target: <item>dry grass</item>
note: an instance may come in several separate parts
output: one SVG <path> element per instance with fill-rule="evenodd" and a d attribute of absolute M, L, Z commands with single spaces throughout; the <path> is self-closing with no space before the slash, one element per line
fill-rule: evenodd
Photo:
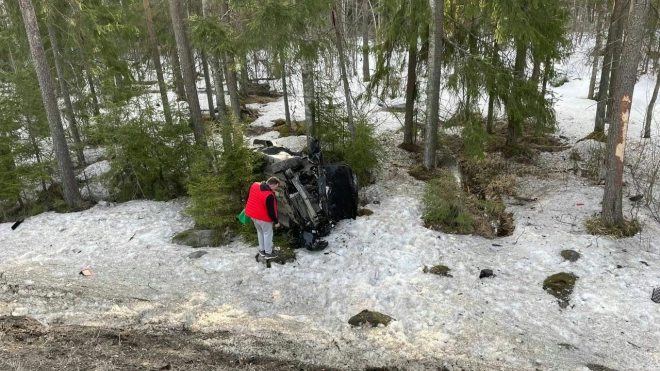
<path fill-rule="evenodd" d="M 585 221 L 585 226 L 588 232 L 593 235 L 599 235 L 608 236 L 614 238 L 622 238 L 631 237 L 637 234 L 641 229 L 638 219 L 628 220 L 624 220 L 623 224 L 612 226 L 606 226 L 603 224 L 600 216 L 592 216 Z"/>

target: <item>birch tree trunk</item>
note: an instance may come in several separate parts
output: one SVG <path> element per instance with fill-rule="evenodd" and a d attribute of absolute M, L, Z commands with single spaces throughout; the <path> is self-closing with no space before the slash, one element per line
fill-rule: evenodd
<path fill-rule="evenodd" d="M 231 108 L 232 108 L 232 112 L 236 120 L 240 120 L 240 105 L 236 74 L 235 70 L 233 68 L 234 65 L 235 67 L 234 58 L 231 54 L 226 57 L 225 70 L 225 74 L 228 91 L 229 91 Z"/>
<path fill-rule="evenodd" d="M 595 46 L 593 52 L 592 72 L 591 75 L 587 99 L 593 99 L 594 97 L 595 86 L 599 64 L 599 61 L 601 52 L 602 26 L 604 14 L 603 5 L 598 4 L 597 20 L 596 29 L 596 35 Z"/>
<path fill-rule="evenodd" d="M 291 128 L 292 126 L 288 97 L 287 78 L 286 62 L 284 52 L 281 52 L 280 55 L 282 82 L 283 96 L 284 100 L 285 116 L 286 125 Z"/>
<path fill-rule="evenodd" d="M 205 51 L 201 51 L 201 58 L 204 75 L 207 99 L 209 110 L 209 114 L 211 119 L 215 120 L 216 118 L 214 105 L 213 98 L 213 93 L 214 89 L 211 81 L 208 64 L 208 60 L 204 52 Z"/>
<path fill-rule="evenodd" d="M 167 86 L 164 79 L 159 50 L 155 32 L 153 22 L 149 0 L 143 0 L 143 7 L 144 7 L 151 50 L 151 55 L 156 72 L 160 95 L 164 113 L 166 124 L 171 125 L 173 124 L 171 110 L 167 93 Z"/>
<path fill-rule="evenodd" d="M 432 169 L 436 167 L 436 156 L 438 136 L 439 108 L 439 93 L 441 73 L 441 66 L 444 11 L 444 0 L 429 0 L 432 13 L 432 21 L 430 26 L 429 43 L 429 55 L 428 64 L 429 76 L 427 90 L 427 120 L 424 159 L 423 165 L 427 169 Z"/>
<path fill-rule="evenodd" d="M 217 120 L 221 122 L 225 121 L 226 111 L 226 106 L 224 89 L 223 82 L 223 73 L 221 65 L 216 58 L 212 57 L 211 59 L 211 63 L 214 75 L 214 82 L 216 93 L 216 104 L 218 113 Z"/>
<path fill-rule="evenodd" d="M 177 0 L 168 0 L 171 18 L 175 35 L 180 61 L 187 98 L 193 126 L 193 131 L 196 143 L 205 146 L 206 144 L 204 128 L 196 85 L 195 77 L 196 75 L 189 42 L 182 18 L 181 3 Z"/>
<path fill-rule="evenodd" d="M 363 81 L 366 82 L 370 81 L 370 74 L 369 51 L 369 0 L 362 0 L 362 55 L 363 61 L 362 65 L 363 73 Z"/>
<path fill-rule="evenodd" d="M 631 0 L 631 10 L 626 32 L 627 37 L 623 47 L 622 62 L 616 76 L 614 96 L 615 102 L 612 118 L 608 132 L 607 153 L 606 161 L 607 167 L 601 217 L 604 226 L 617 226 L 624 223 L 622 203 L 623 174 L 626 139 L 637 69 L 640 58 L 643 34 L 650 7 L 650 0 Z"/>
<path fill-rule="evenodd" d="M 652 96 L 647 109 L 644 128 L 643 138 L 651 138 L 651 125 L 653 116 L 653 112 L 657 98 L 660 87 L 660 73 L 656 77 L 656 83 L 653 91 Z"/>
<path fill-rule="evenodd" d="M 32 2 L 31 0 L 20 0 L 19 3 L 29 43 L 31 53 L 37 76 L 53 142 L 54 150 L 60 172 L 62 176 L 62 182 L 64 197 L 65 201 L 69 207 L 74 208 L 79 207 L 81 200 L 80 192 L 77 186 L 72 162 L 66 141 L 55 94 L 52 84 L 51 76 L 39 31 L 37 21 Z"/>

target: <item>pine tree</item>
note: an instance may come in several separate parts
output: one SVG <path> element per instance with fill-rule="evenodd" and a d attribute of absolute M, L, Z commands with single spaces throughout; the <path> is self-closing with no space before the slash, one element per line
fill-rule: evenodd
<path fill-rule="evenodd" d="M 443 42 L 444 0 L 429 0 L 433 17 L 430 28 L 429 57 L 429 74 L 427 92 L 427 119 L 425 145 L 424 159 L 423 164 L 426 169 L 434 169 L 436 166 L 436 156 L 439 114 L 439 97 Z"/>
<path fill-rule="evenodd" d="M 195 79 L 196 74 L 192 57 L 192 53 L 186 30 L 183 22 L 182 11 L 178 0 L 168 0 L 171 18 L 175 34 L 183 76 L 186 93 L 191 117 L 193 125 L 193 129 L 196 143 L 206 146 L 206 142 L 202 117 L 200 108 Z"/>
<path fill-rule="evenodd" d="M 621 64 L 616 74 L 613 111 L 612 119 L 608 130 L 607 153 L 606 161 L 607 169 L 602 207 L 602 223 L 606 226 L 621 226 L 624 222 L 622 204 L 623 172 L 626 140 L 634 89 L 641 52 L 641 47 L 644 29 L 650 7 L 650 0 L 631 0 L 630 18 L 626 28 L 626 38 L 623 48 Z"/>
<path fill-rule="evenodd" d="M 36 70 L 38 78 L 44 105 L 48 118 L 54 149 L 61 174 L 65 201 L 69 207 L 74 208 L 79 206 L 81 198 L 77 185 L 74 172 L 73 167 L 65 137 L 54 91 L 45 53 L 38 28 L 37 21 L 33 5 L 31 0 L 21 0 L 19 2 L 32 55 L 34 66 Z"/>

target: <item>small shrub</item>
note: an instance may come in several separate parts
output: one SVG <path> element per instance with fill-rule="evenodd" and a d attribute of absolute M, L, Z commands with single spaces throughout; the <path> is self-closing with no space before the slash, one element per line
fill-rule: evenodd
<path fill-rule="evenodd" d="M 381 145 L 377 140 L 375 136 L 375 126 L 364 119 L 361 119 L 356 122 L 356 132 L 355 141 L 351 142 L 345 150 L 345 161 L 352 169 L 359 179 L 359 184 L 364 185 L 370 184 L 374 181 L 376 173 L 379 171 L 381 160 L 383 156 L 383 150 Z"/>
<path fill-rule="evenodd" d="M 108 154 L 111 159 L 111 170 L 103 176 L 109 179 L 110 189 L 115 192 L 114 197 L 120 201 L 125 201 L 144 198 L 158 200 L 168 200 L 186 194 L 184 182 L 188 176 L 190 161 L 194 145 L 190 137 L 191 129 L 185 124 L 163 125 L 147 112 L 142 112 L 139 116 L 119 125 L 108 125 L 103 128 L 108 143 L 112 143 L 108 148 Z"/>
<path fill-rule="evenodd" d="M 438 177 L 431 179 L 425 187 L 423 198 L 424 215 L 423 219 L 427 227 L 460 234 L 469 234 L 474 231 L 473 220 L 468 211 L 465 202 L 465 197 L 459 189 L 455 179 L 452 175 L 445 171 L 439 171 Z"/>
<path fill-rule="evenodd" d="M 629 220 L 625 220 L 621 225 L 607 226 L 604 225 L 600 216 L 592 216 L 585 221 L 586 230 L 593 235 L 603 235 L 615 238 L 620 238 L 631 237 L 635 235 L 642 229 L 637 219 Z"/>
<path fill-rule="evenodd" d="M 556 87 L 554 88 L 559 87 L 570 81 L 570 80 L 566 75 L 562 73 L 558 73 L 557 75 L 553 77 L 550 81 L 551 86 Z"/>
<path fill-rule="evenodd" d="M 254 172 L 261 159 L 248 148 L 244 142 L 240 127 L 235 122 L 231 125 L 223 125 L 224 135 L 223 150 L 219 155 L 219 162 L 214 166 L 213 159 L 218 157 L 218 150 L 211 148 L 198 150 L 187 186 L 188 192 L 191 198 L 191 205 L 187 211 L 195 220 L 197 227 L 202 228 L 216 229 L 237 228 L 237 222 L 236 217 L 244 206 L 244 201 L 251 183 L 260 178 Z"/>
<path fill-rule="evenodd" d="M 585 173 L 584 171 L 582 175 L 596 182 L 598 182 L 604 178 L 606 170 L 605 165 L 605 161 L 606 151 L 605 146 L 601 145 L 593 145 L 588 147 L 585 156 L 586 157 L 584 163 Z"/>
<path fill-rule="evenodd" d="M 467 234 L 476 234 L 488 238 L 511 235 L 514 229 L 512 214 L 506 212 L 504 204 L 499 200 L 482 200 L 463 192 L 459 187 L 454 176 L 447 171 L 439 170 L 437 177 L 432 179 L 426 184 L 422 201 L 424 211 L 423 220 L 427 227 L 450 233 Z"/>
<path fill-rule="evenodd" d="M 427 169 L 422 165 L 417 165 L 413 167 L 408 171 L 409 175 L 418 180 L 424 181 L 428 181 L 439 176 L 439 171 L 441 171 L 436 168 L 431 170 Z"/>

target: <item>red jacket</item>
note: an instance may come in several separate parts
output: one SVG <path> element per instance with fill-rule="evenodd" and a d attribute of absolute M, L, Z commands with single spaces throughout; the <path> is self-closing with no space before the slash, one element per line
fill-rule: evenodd
<path fill-rule="evenodd" d="M 245 214 L 253 219 L 269 222 L 278 222 L 278 218 L 275 195 L 271 188 L 265 183 L 253 183 L 250 188 L 245 209 Z"/>

